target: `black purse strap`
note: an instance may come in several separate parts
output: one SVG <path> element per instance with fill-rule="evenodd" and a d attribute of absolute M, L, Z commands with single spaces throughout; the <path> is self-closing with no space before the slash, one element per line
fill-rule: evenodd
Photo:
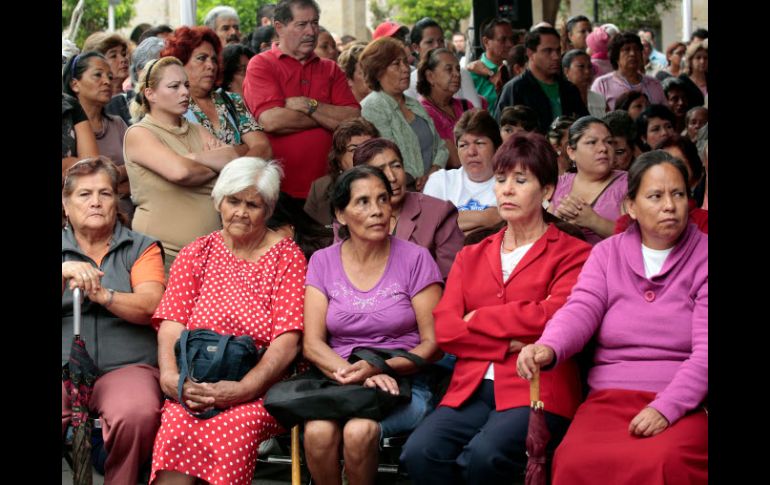
<path fill-rule="evenodd" d="M 415 354 L 399 349 L 386 349 L 362 347 L 354 348 L 351 356 L 365 361 L 393 377 L 398 373 L 386 363 L 386 358 L 397 357 L 402 357 L 408 359 L 419 368 L 425 367 L 428 363 L 425 359 Z"/>

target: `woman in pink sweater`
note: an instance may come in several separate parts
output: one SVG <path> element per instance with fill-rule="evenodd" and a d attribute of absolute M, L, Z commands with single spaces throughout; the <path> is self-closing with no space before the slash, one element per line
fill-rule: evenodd
<path fill-rule="evenodd" d="M 588 378 L 590 393 L 578 411 L 553 460 L 553 485 L 595 483 L 598 476 L 606 483 L 672 483 L 707 484 L 707 413 L 702 405 L 708 394 L 708 237 L 688 222 L 687 193 L 688 174 L 683 162 L 660 150 L 641 155 L 629 173 L 627 210 L 636 224 L 595 246 L 566 304 L 550 319 L 540 340 L 523 348 L 516 364 L 519 375 L 529 380 L 538 368 L 558 365 L 582 349 L 593 337 L 597 344 Z"/>

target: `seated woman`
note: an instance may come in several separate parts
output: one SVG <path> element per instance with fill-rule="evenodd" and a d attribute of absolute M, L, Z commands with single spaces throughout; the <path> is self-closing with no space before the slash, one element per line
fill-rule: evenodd
<path fill-rule="evenodd" d="M 495 225 L 501 220 L 496 207 L 494 185 L 493 156 L 502 143 L 501 135 L 496 121 L 487 110 L 475 109 L 463 113 L 453 130 L 462 167 L 458 169 L 440 170 L 430 176 L 424 190 L 424 194 L 453 203 L 459 211 L 458 224 L 461 230 L 466 234 Z"/>
<path fill-rule="evenodd" d="M 655 484 L 674 483 L 707 484 L 708 417 L 701 405 L 708 394 L 708 237 L 688 222 L 687 170 L 683 163 L 665 152 L 658 150 L 641 155 L 630 169 L 627 208 L 634 222 L 626 231 L 595 246 L 566 305 L 553 316 L 537 343 L 524 347 L 518 358 L 518 374 L 528 380 L 539 367 L 557 370 L 593 338 L 597 345 L 588 379 L 590 394 L 578 411 L 553 460 L 553 485 L 595 484 L 598 476 L 605 483 L 636 483 Z"/>
<path fill-rule="evenodd" d="M 183 249 L 172 267 L 167 291 L 153 317 L 153 324 L 158 330 L 158 353 L 161 388 L 168 398 L 163 407 L 160 427 L 153 452 L 151 484 L 193 484 L 199 479 L 211 483 L 250 483 L 253 477 L 259 443 L 283 431 L 279 424 L 264 410 L 262 397 L 272 384 L 285 376 L 289 365 L 297 354 L 303 325 L 303 286 L 307 262 L 295 243 L 266 228 L 266 223 L 278 198 L 281 170 L 277 163 L 244 156 L 233 161 L 224 168 L 212 192 L 215 206 L 221 215 L 223 229 L 197 239 Z M 189 408 L 196 412 L 217 408 L 224 411 L 206 420 L 193 417 L 176 401 L 179 374 L 173 347 L 184 329 L 209 329 L 223 334 L 251 336 L 258 347 L 267 349 L 260 361 L 239 381 L 221 381 L 214 383 L 198 383 L 186 380 L 183 390 L 183 398 Z"/>
<path fill-rule="evenodd" d="M 653 149 L 662 142 L 676 133 L 675 127 L 675 116 L 669 108 L 662 104 L 660 105 L 650 105 L 636 118 L 637 132 L 642 144 L 643 151 L 649 151 Z"/>
<path fill-rule="evenodd" d="M 406 176 L 400 150 L 392 141 L 382 138 L 375 138 L 360 145 L 354 153 L 353 162 L 355 166 L 368 165 L 382 170 L 389 182 L 393 194 L 390 199 L 391 209 L 391 216 L 388 229 L 391 234 L 400 239 L 412 242 L 429 250 L 432 256 L 437 263 L 444 279 L 448 276 L 449 271 L 457 253 L 463 245 L 464 236 L 457 223 L 458 213 L 453 204 L 421 193 L 406 191 Z"/>
<path fill-rule="evenodd" d="M 636 120 L 639 116 L 650 104 L 649 100 L 646 94 L 638 91 L 627 91 L 619 96 L 616 101 L 615 110 L 624 110 L 630 115 L 632 119 Z"/>
<path fill-rule="evenodd" d="M 546 135 L 549 142 L 557 154 L 557 161 L 559 168 L 559 176 L 568 171 L 575 171 L 567 152 L 567 146 L 569 138 L 569 128 L 575 122 L 575 118 L 565 115 L 558 117 L 552 122 Z"/>
<path fill-rule="evenodd" d="M 516 375 L 516 357 L 522 345 L 537 340 L 549 318 L 564 304 L 590 251 L 590 246 L 545 223 L 543 204 L 550 199 L 557 181 L 556 155 L 542 134 L 518 133 L 505 142 L 494 158 L 496 204 L 507 227 L 475 245 L 464 247 L 458 254 L 447 281 L 445 294 L 434 311 L 437 341 L 441 350 L 456 355 L 457 359 L 449 387 L 438 408 L 422 422 L 406 443 L 401 459 L 415 484 L 507 483 L 526 466 L 525 441 L 530 410 L 529 386 Z M 562 368 L 543 374 L 541 381 L 543 400 L 548 404 L 545 415 L 552 438 L 549 447 L 553 449 L 565 432 L 581 398 L 577 365 L 570 361 Z"/>
<path fill-rule="evenodd" d="M 613 170 L 614 150 L 611 132 L 603 120 L 590 116 L 580 118 L 570 127 L 567 152 L 576 167 L 576 172 L 567 172 L 560 176 L 549 211 L 566 221 L 577 225 L 584 229 L 587 241 L 592 245 L 613 234 L 615 220 L 620 216 L 621 204 L 627 189 L 627 171 Z"/>
<path fill-rule="evenodd" d="M 328 174 L 313 181 L 304 205 L 304 211 L 319 223 L 330 227 L 332 223 L 332 212 L 330 200 L 330 194 L 339 175 L 353 166 L 353 154 L 357 147 L 365 141 L 380 136 L 378 129 L 371 123 L 360 116 L 340 123 L 334 131 L 332 141 L 332 145 L 328 158 L 329 163 Z"/>
<path fill-rule="evenodd" d="M 106 157 L 83 159 L 69 169 L 62 192 L 62 199 L 69 224 L 62 229 L 62 364 L 69 359 L 73 330 L 73 288 L 80 288 L 88 301 L 83 305 L 81 335 L 97 367 L 105 373 L 96 380 L 90 402 L 91 410 L 100 415 L 105 446 L 110 451 L 105 464 L 105 483 L 137 483 L 140 466 L 149 458 L 157 429 L 163 397 L 159 385 L 156 336 L 149 321 L 163 294 L 165 282 L 161 247 L 158 241 L 125 228 L 118 207 L 118 169 Z M 72 414 L 69 397 L 62 383 L 62 437 L 68 427 Z"/>
<path fill-rule="evenodd" d="M 634 160 L 641 152 L 637 138 L 636 126 L 634 121 L 626 111 L 620 110 L 616 110 L 606 114 L 602 119 L 607 125 L 613 138 L 613 142 L 614 157 L 612 166 L 613 170 L 622 170 L 627 171 Z"/>
<path fill-rule="evenodd" d="M 460 88 L 461 77 L 459 61 L 449 49 L 443 48 L 437 48 L 427 52 L 421 61 L 417 70 L 417 79 L 416 90 L 420 94 L 419 101 L 433 120 L 437 132 L 446 145 L 449 152 L 447 168 L 459 168 L 461 164 L 454 140 L 453 132 L 455 124 L 464 112 L 474 107 L 468 100 L 454 97 Z"/>
<path fill-rule="evenodd" d="M 367 83 L 372 90 L 361 102 L 361 115 L 376 126 L 382 137 L 390 139 L 398 145 L 405 157 L 404 161 L 406 170 L 414 180 L 414 188 L 421 192 L 429 175 L 446 166 L 449 155 L 446 145 L 439 135 L 432 119 L 417 100 L 404 94 L 410 84 L 410 70 L 403 44 L 392 37 L 381 37 L 368 45 L 360 55 L 359 60 Z"/>
<path fill-rule="evenodd" d="M 127 130 L 124 143 L 124 157 L 136 208 L 132 228 L 157 238 L 163 242 L 166 253 L 166 271 L 182 248 L 197 238 L 222 227 L 221 222 L 210 200 L 211 191 L 218 173 L 226 163 L 238 156 L 233 147 L 225 146 L 200 125 L 190 124 L 183 116 L 187 110 L 190 98 L 186 75 L 181 62 L 174 57 L 164 57 L 148 64 L 140 81 L 132 108 L 135 117 L 141 119 Z"/>
<path fill-rule="evenodd" d="M 502 111 L 499 125 L 502 142 L 505 142 L 509 137 L 518 132 L 523 131 L 529 132 L 534 131 L 538 131 L 538 125 L 537 112 L 531 108 L 525 105 L 514 105 L 505 107 Z"/>
<path fill-rule="evenodd" d="M 99 154 L 107 157 L 117 166 L 119 174 L 118 194 L 120 198 L 120 209 L 127 217 L 127 224 L 130 228 L 134 210 L 134 206 L 131 200 L 130 186 L 123 158 L 123 139 L 128 126 L 119 116 L 107 114 L 105 107 L 110 101 L 110 94 L 112 74 L 111 69 L 105 57 L 97 52 L 91 51 L 78 56 L 66 67 L 62 76 L 62 86 L 63 92 L 76 98 L 87 115 L 90 127 L 96 139 Z"/>
<path fill-rule="evenodd" d="M 180 26 L 166 40 L 166 45 L 160 56 L 173 56 L 181 61 L 189 82 L 190 103 L 185 117 L 189 122 L 200 124 L 224 144 L 232 145 L 240 156 L 259 157 L 268 159 L 273 155 L 269 140 L 244 104 L 240 95 L 226 92 L 216 88 L 221 76 L 221 45 L 218 35 L 208 27 L 200 26 L 192 27 Z"/>
<path fill-rule="evenodd" d="M 435 360 L 439 354 L 435 341 L 432 310 L 440 299 L 443 280 L 437 266 L 426 249 L 391 236 L 389 232 L 391 185 L 380 170 L 366 166 L 359 166 L 343 173 L 336 183 L 332 201 L 337 218 L 350 234 L 346 239 L 314 254 L 308 268 L 305 298 L 305 332 L 303 350 L 305 357 L 327 376 L 343 384 L 359 384 L 398 393 L 395 379 L 363 360 L 351 365 L 347 360 L 354 348 L 363 346 L 406 350 L 429 361 Z M 379 439 L 411 431 L 432 409 L 432 394 L 424 378 L 410 360 L 395 356 L 386 362 L 400 375 L 412 375 L 412 397 L 410 403 L 398 407 L 381 422 L 353 417 L 343 423 L 325 420 L 312 420 L 305 424 L 304 441 L 307 463 L 315 481 L 322 484 L 341 484 L 340 449 L 344 457 L 346 473 L 351 484 L 373 484 L 376 469 Z"/>

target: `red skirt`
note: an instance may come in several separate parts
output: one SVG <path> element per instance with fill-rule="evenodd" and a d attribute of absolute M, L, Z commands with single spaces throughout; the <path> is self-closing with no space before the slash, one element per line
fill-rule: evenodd
<path fill-rule="evenodd" d="M 708 418 L 702 407 L 689 413 L 657 435 L 645 438 L 631 435 L 628 430 L 629 422 L 654 399 L 656 393 L 639 391 L 619 390 L 601 390 L 590 394 L 588 398 L 579 408 L 562 442 L 556 450 L 553 462 L 552 485 L 632 484 L 659 485 L 670 484 L 683 485 L 708 483 Z"/>

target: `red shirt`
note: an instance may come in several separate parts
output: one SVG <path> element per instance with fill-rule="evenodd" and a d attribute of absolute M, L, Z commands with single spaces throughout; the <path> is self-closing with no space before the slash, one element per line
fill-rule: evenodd
<path fill-rule="evenodd" d="M 312 97 L 321 103 L 360 108 L 347 83 L 344 73 L 333 61 L 320 58 L 313 54 L 303 63 L 284 53 L 274 44 L 272 49 L 253 57 L 249 62 L 243 85 L 244 101 L 256 120 L 264 111 L 285 105 L 286 98 L 300 96 Z M 327 173 L 327 158 L 332 142 L 332 133 L 324 128 L 318 127 L 286 135 L 266 133 L 271 143 L 274 158 L 282 162 L 285 174 L 281 189 L 293 197 L 305 199 L 313 181 Z"/>

